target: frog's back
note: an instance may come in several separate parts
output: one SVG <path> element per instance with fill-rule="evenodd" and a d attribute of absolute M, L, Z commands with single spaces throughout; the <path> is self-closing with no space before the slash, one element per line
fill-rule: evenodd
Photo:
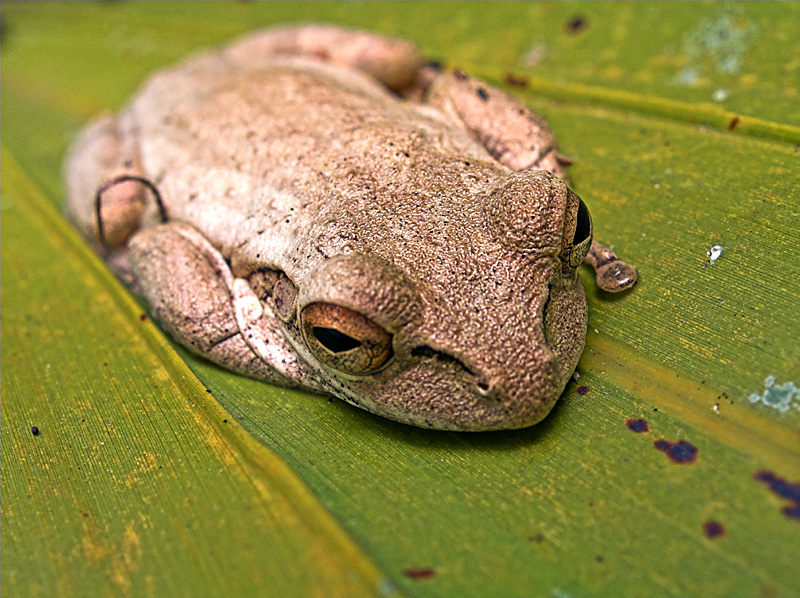
<path fill-rule="evenodd" d="M 458 221 L 463 211 L 470 211 L 469 198 L 482 195 L 508 173 L 478 143 L 436 111 L 401 100 L 379 84 L 357 72 L 301 59 L 280 59 L 247 71 L 227 64 L 218 54 L 202 57 L 152 79 L 122 117 L 122 124 L 139 138 L 143 167 L 159 186 L 172 217 L 192 222 L 228 256 L 248 238 L 254 252 L 274 261 L 298 252 L 320 256 L 334 252 L 364 250 L 363 245 L 394 247 L 397 233 L 416 236 L 423 246 L 435 246 L 468 233 Z M 439 211 L 439 217 L 424 221 L 419 214 Z M 454 235 L 442 222 L 449 222 L 457 228 Z M 315 260 L 304 260 L 302 269 L 310 268 Z M 369 240 L 358 237 L 368 227 Z"/>

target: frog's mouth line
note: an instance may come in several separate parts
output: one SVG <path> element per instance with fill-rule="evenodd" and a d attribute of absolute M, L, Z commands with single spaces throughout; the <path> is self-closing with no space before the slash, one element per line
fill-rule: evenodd
<path fill-rule="evenodd" d="M 476 376 L 475 372 L 460 360 L 452 355 L 434 349 L 427 345 L 420 345 L 411 351 L 411 356 L 433 359 L 443 363 L 449 363 L 458 367 L 471 376 Z"/>
<path fill-rule="evenodd" d="M 411 351 L 412 356 L 435 360 L 441 363 L 449 363 L 461 370 L 473 378 L 478 390 L 482 395 L 487 396 L 492 392 L 492 385 L 484 378 L 478 376 L 474 370 L 469 367 L 461 360 L 447 353 L 436 350 L 427 345 L 420 345 Z"/>

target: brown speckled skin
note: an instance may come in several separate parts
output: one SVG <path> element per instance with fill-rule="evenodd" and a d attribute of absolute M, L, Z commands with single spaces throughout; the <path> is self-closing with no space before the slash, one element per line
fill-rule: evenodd
<path fill-rule="evenodd" d="M 428 104 L 403 101 L 373 78 L 348 66 L 353 64 L 403 90 L 419 68 L 419 58 L 407 44 L 336 29 L 306 28 L 258 34 L 219 53 L 203 55 L 154 76 L 116 118 L 103 117 L 88 127 L 74 147 L 66 165 L 70 217 L 90 240 L 98 240 L 93 198 L 98 185 L 121 172 L 143 176 L 157 185 L 170 220 L 160 225 L 146 191 L 127 181 L 102 201 L 106 258 L 148 301 L 155 319 L 190 349 L 239 372 L 274 382 L 328 393 L 380 415 L 419 426 L 458 430 L 518 429 L 539 422 L 550 411 L 574 369 L 583 348 L 587 316 L 584 292 L 574 267 L 562 265 L 563 238 L 573 233 L 577 199 L 561 179 L 540 167 L 562 174 L 552 134 L 542 119 L 502 92 L 453 73 L 435 76 Z M 310 353 L 297 322 L 305 305 L 328 302 L 361 313 L 393 335 L 393 360 L 376 374 L 348 376 L 324 365 Z M 280 319 L 271 305 L 266 271 L 282 271 L 297 288 L 296 318 Z M 359 56 L 330 56 L 349 39 L 362 48 Z M 320 60 L 274 53 L 312 55 Z"/>

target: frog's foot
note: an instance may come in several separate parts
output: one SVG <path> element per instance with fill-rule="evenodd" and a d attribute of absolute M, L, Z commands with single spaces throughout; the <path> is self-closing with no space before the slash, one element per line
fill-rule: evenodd
<path fill-rule="evenodd" d="M 248 376 L 287 386 L 302 384 L 313 389 L 316 385 L 314 378 L 298 360 L 281 330 L 281 321 L 269 306 L 258 299 L 247 280 L 235 277 L 225 259 L 202 234 L 188 224 L 172 222 L 144 229 L 132 237 L 128 245 L 127 258 L 135 283 L 136 290 L 147 300 L 154 318 L 179 342 L 195 353 L 227 368 Z"/>
<path fill-rule="evenodd" d="M 461 71 L 442 73 L 432 79 L 424 96 L 425 103 L 436 107 L 469 132 L 496 160 L 515 171 L 530 169 L 546 170 L 566 181 L 565 167 L 571 162 L 559 154 L 555 137 L 547 122 L 517 99 L 503 91 L 472 78 Z"/>
<path fill-rule="evenodd" d="M 595 240 L 593 240 L 585 261 L 595 269 L 597 286 L 607 292 L 619 292 L 631 288 L 637 281 L 638 273 L 635 267 L 628 263 L 619 259 L 611 249 Z"/>
<path fill-rule="evenodd" d="M 147 205 L 148 195 L 158 194 L 151 182 L 144 180 L 137 147 L 123 140 L 131 137 L 123 134 L 126 125 L 108 116 L 102 116 L 84 130 L 73 147 L 65 165 L 65 177 L 67 192 L 66 212 L 85 237 L 96 245 L 101 254 L 107 255 L 123 247 L 128 238 L 138 229 Z"/>
<path fill-rule="evenodd" d="M 420 53 L 412 43 L 401 39 L 382 37 L 371 33 L 344 29 L 333 26 L 317 25 L 305 25 L 297 27 L 265 30 L 248 37 L 224 50 L 226 60 L 252 68 L 262 62 L 272 60 L 276 55 L 303 56 L 354 68 L 362 71 L 380 81 L 390 89 L 399 93 L 415 84 L 417 73 L 423 63 Z"/>

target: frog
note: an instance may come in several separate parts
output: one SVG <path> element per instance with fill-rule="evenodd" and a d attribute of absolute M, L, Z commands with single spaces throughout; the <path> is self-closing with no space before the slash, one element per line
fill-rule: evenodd
<path fill-rule="evenodd" d="M 585 346 L 588 307 L 578 268 L 584 261 L 595 268 L 598 287 L 607 292 L 627 291 L 637 280 L 637 270 L 595 239 L 589 209 L 568 184 L 565 159 L 546 120 L 508 92 L 458 70 L 426 62 L 418 47 L 408 40 L 329 25 L 305 24 L 257 31 L 226 46 L 203 52 L 152 75 L 119 113 L 99 115 L 78 136 L 65 159 L 66 214 L 115 274 L 143 299 L 152 318 L 182 346 L 230 371 L 278 385 L 332 396 L 380 416 L 422 428 L 457 431 L 524 429 L 543 420 L 563 393 Z"/>

